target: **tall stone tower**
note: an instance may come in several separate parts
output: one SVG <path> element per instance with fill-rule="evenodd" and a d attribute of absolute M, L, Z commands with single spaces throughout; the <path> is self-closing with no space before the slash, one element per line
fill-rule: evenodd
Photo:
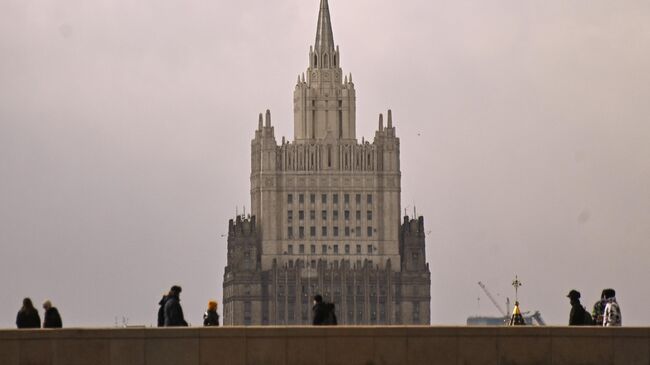
<path fill-rule="evenodd" d="M 428 324 L 430 320 L 430 274 L 425 254 L 424 219 L 404 217 L 400 223 L 400 203 L 401 181 L 399 144 L 390 109 L 386 116 L 386 125 L 382 114 L 372 143 L 356 139 L 356 94 L 352 76 L 343 74 L 339 49 L 334 43 L 328 1 L 321 0 L 315 43 L 310 49 L 308 69 L 297 80 L 294 92 L 294 140 L 277 143 L 269 111 L 259 115 L 259 123 L 251 144 L 251 216 L 230 220 L 228 239 L 228 261 L 224 276 L 224 325 L 297 325 L 311 323 L 312 298 L 316 293 L 335 303 L 339 324 Z"/>

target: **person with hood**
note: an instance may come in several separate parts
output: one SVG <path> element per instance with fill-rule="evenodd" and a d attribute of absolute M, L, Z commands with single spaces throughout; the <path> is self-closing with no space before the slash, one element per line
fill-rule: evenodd
<path fill-rule="evenodd" d="M 219 316 L 217 312 L 217 302 L 212 300 L 208 302 L 208 308 L 203 317 L 204 319 L 204 326 L 219 326 Z"/>
<path fill-rule="evenodd" d="M 22 307 L 17 315 L 16 324 L 18 329 L 41 328 L 41 320 L 38 312 L 34 306 L 30 298 L 24 298 Z"/>
<path fill-rule="evenodd" d="M 157 319 L 157 326 L 160 327 L 164 327 L 165 325 L 165 311 L 164 313 L 165 306 L 168 296 L 167 294 L 164 294 L 162 298 L 159 302 L 159 307 Z"/>
<path fill-rule="evenodd" d="M 314 296 L 313 300 L 313 304 L 312 311 L 313 316 L 312 325 L 325 325 L 329 315 L 328 307 L 326 303 L 323 303 L 323 298 L 320 294 Z"/>
<path fill-rule="evenodd" d="M 592 325 L 591 317 L 584 307 L 581 305 L 580 300 L 581 294 L 576 290 L 571 290 L 567 296 L 570 300 L 570 303 L 572 307 L 570 313 L 569 326 L 575 326 Z"/>
<path fill-rule="evenodd" d="M 613 289 L 604 289 L 601 294 L 601 298 L 594 304 L 592 312 L 592 317 L 594 321 L 596 326 L 602 326 L 603 324 L 604 313 L 607 302 L 606 297 L 607 292 Z"/>
<path fill-rule="evenodd" d="M 603 318 L 603 326 L 622 326 L 622 317 L 620 307 L 617 301 L 615 296 L 616 294 L 614 289 L 608 289 L 606 296 L 606 304 L 604 313 Z"/>
<path fill-rule="evenodd" d="M 185 321 L 182 308 L 180 304 L 180 294 L 183 289 L 179 286 L 173 286 L 170 291 L 167 299 L 164 306 L 164 327 L 182 326 L 187 327 L 188 323 Z"/>
<path fill-rule="evenodd" d="M 48 300 L 43 303 L 44 315 L 43 328 L 62 328 L 62 321 L 61 317 L 57 308 L 52 306 L 51 302 L 52 301 Z"/>

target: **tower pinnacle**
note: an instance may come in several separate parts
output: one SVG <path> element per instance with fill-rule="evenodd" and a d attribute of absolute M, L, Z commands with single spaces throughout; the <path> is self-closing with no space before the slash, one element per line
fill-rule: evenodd
<path fill-rule="evenodd" d="M 321 0 L 318 20 L 316 37 L 315 46 L 315 51 L 320 54 L 323 54 L 325 52 L 333 52 L 335 49 L 332 29 L 329 9 L 328 0 Z"/>

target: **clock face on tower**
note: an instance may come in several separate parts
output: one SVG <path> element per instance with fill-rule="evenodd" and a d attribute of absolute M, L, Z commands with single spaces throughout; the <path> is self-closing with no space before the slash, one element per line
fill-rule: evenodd
<path fill-rule="evenodd" d="M 313 71 L 311 76 L 312 80 L 313 81 L 319 80 L 318 79 L 318 73 L 317 71 Z"/>
<path fill-rule="evenodd" d="M 323 72 L 322 75 L 322 79 L 325 81 L 329 81 L 330 79 L 330 73 L 328 72 Z"/>

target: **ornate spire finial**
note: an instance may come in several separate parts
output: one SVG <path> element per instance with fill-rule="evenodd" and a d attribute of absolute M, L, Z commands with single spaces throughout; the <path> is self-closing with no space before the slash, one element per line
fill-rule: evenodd
<path fill-rule="evenodd" d="M 392 110 L 389 109 L 388 111 L 387 118 L 387 123 L 388 128 L 392 128 Z"/>
<path fill-rule="evenodd" d="M 318 20 L 315 47 L 314 47 L 317 52 L 321 54 L 324 52 L 332 52 L 335 50 L 329 9 L 328 0 L 321 0 Z"/>
<path fill-rule="evenodd" d="M 263 115 L 261 112 L 259 115 L 258 129 L 261 130 L 263 126 Z"/>
<path fill-rule="evenodd" d="M 266 112 L 266 127 L 271 127 L 271 113 L 269 109 L 267 109 Z"/>

